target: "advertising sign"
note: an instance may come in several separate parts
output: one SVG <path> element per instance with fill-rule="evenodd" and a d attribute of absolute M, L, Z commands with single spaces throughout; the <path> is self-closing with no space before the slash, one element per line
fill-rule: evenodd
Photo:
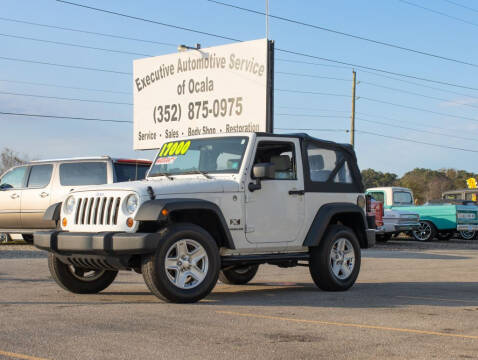
<path fill-rule="evenodd" d="M 135 60 L 133 65 L 134 117 L 134 149 L 156 149 L 166 141 L 192 136 L 244 132 L 272 132 L 272 97 L 273 43 L 265 39 L 194 50 L 167 55 Z"/>

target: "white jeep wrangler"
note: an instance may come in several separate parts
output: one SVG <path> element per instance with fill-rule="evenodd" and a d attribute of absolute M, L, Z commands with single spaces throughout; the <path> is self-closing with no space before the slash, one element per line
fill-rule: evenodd
<path fill-rule="evenodd" d="M 195 138 L 165 143 L 160 150 L 144 181 L 96 186 L 75 191 L 61 204 L 51 205 L 44 217 L 57 221 L 60 230 L 35 232 L 34 245 L 49 252 L 49 268 L 52 276 L 61 287 L 75 293 L 98 293 L 111 284 L 120 270 L 133 270 L 142 274 L 147 285 L 153 294 L 164 300 L 174 302 L 195 302 L 208 295 L 218 280 L 231 284 L 245 284 L 253 278 L 260 264 L 268 263 L 282 267 L 307 266 L 316 285 L 323 290 L 336 291 L 349 289 L 357 279 L 361 262 L 361 249 L 375 245 L 374 219 L 366 217 L 366 199 L 354 151 L 351 146 L 316 139 L 304 134 L 284 135 L 252 133 Z"/>

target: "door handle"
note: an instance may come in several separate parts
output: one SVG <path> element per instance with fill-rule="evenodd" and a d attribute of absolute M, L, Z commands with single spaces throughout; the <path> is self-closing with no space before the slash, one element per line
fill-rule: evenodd
<path fill-rule="evenodd" d="M 10 195 L 11 198 L 14 199 L 18 198 L 19 196 L 19 195 L 15 193 L 15 194 Z"/>
<path fill-rule="evenodd" d="M 42 192 L 40 195 L 40 197 L 44 198 L 48 196 L 49 194 L 45 192 Z"/>
<path fill-rule="evenodd" d="M 289 195 L 304 195 L 305 193 L 305 191 L 303 190 L 289 190 Z"/>

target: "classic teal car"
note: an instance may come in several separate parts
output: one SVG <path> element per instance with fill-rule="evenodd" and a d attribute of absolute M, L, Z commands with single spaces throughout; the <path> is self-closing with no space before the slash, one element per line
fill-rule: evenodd
<path fill-rule="evenodd" d="M 449 239 L 453 236 L 455 232 L 474 232 L 478 231 L 478 207 L 473 205 L 468 205 L 456 204 L 451 201 L 432 202 L 419 206 L 414 205 L 413 194 L 411 190 L 407 188 L 397 187 L 382 187 L 367 189 L 366 193 L 374 197 L 376 200 L 383 201 L 385 208 L 405 210 L 420 214 L 420 227 L 412 233 L 415 239 L 419 241 L 429 241 L 436 237 L 440 239 Z"/>

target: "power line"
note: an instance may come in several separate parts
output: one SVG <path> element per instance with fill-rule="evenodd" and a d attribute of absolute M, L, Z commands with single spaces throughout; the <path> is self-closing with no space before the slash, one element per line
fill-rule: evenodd
<path fill-rule="evenodd" d="M 457 150 L 468 152 L 478 153 L 478 150 L 474 150 L 470 149 L 455 147 L 420 141 L 409 139 L 394 136 L 390 136 L 382 134 L 366 131 L 359 130 L 355 130 L 356 132 L 375 136 L 380 137 L 409 142 L 419 144 L 448 149 Z M 331 129 L 309 128 L 274 128 L 278 130 L 297 131 L 323 131 L 344 132 L 350 132 L 346 129 Z"/>
<path fill-rule="evenodd" d="M 80 87 L 76 87 L 60 85 L 56 84 L 46 83 L 33 82 L 16 80 L 6 79 L 0 79 L 0 82 L 14 83 L 41 86 L 56 88 L 70 89 L 97 92 L 99 92 L 121 94 L 131 95 L 131 93 L 129 92 L 118 91 L 103 89 L 88 88 Z"/>
<path fill-rule="evenodd" d="M 465 9 L 470 10 L 474 12 L 478 12 L 478 9 L 475 9 L 464 5 L 456 2 L 455 1 L 447 0 L 442 0 L 445 1 L 454 5 Z"/>
<path fill-rule="evenodd" d="M 373 132 L 366 131 L 360 130 L 356 130 L 356 132 L 380 137 L 393 139 L 408 142 L 414 143 L 431 146 L 440 148 L 444 148 L 448 149 L 457 150 L 468 152 L 478 153 L 478 150 L 475 150 L 463 148 L 449 146 L 426 142 L 399 137 L 386 135 Z"/>
<path fill-rule="evenodd" d="M 35 38 L 16 35 L 0 33 L 0 36 L 13 38 L 32 41 L 40 42 L 58 45 L 74 47 L 82 48 L 87 49 L 96 50 L 114 53 L 124 54 L 129 55 L 148 56 L 152 56 L 154 55 L 119 50 L 104 48 L 88 46 L 74 43 L 64 42 Z"/>
<path fill-rule="evenodd" d="M 311 65 L 318 66 L 328 67 L 346 69 L 352 69 L 352 67 L 348 66 L 335 65 L 329 64 L 324 64 L 312 62 L 302 61 L 298 60 L 286 59 L 278 57 L 275 57 L 274 61 L 284 62 L 295 63 Z"/>
<path fill-rule="evenodd" d="M 372 67 L 360 65 L 332 59 L 325 58 L 313 55 L 291 50 L 275 48 L 276 51 L 298 56 L 316 59 L 356 68 L 364 69 L 395 75 L 438 84 L 478 91 L 478 88 L 457 84 L 425 78 L 390 71 Z M 186 31 L 200 34 L 218 38 L 231 41 L 239 42 L 242 40 L 234 38 L 216 34 L 193 29 L 164 23 L 149 19 L 129 15 L 113 11 L 97 8 L 63 0 L 55 0 L 59 2 L 101 12 L 119 16 L 135 20 L 151 23 Z"/>
<path fill-rule="evenodd" d="M 0 56 L 0 59 L 11 61 L 13 61 L 29 63 L 45 65 L 60 67 L 77 69 L 94 71 L 112 73 L 124 75 L 132 75 L 132 73 L 128 72 L 124 72 L 112 70 L 97 68 L 87 67 L 74 65 L 70 65 L 54 63 L 34 60 L 16 58 Z"/>
<path fill-rule="evenodd" d="M 415 122 L 408 121 L 400 119 L 393 118 L 388 116 L 373 114 L 365 113 L 361 112 L 357 112 L 356 114 L 377 118 L 390 120 L 391 121 L 395 121 L 401 123 L 407 123 L 412 125 L 425 127 L 428 128 L 433 128 L 441 130 L 451 131 L 455 131 L 458 129 L 453 129 L 435 126 L 436 125 L 424 125 L 418 124 Z"/>
<path fill-rule="evenodd" d="M 259 15 L 264 16 L 299 25 L 343 36 L 384 46 L 418 54 L 443 60 L 457 63 L 474 67 L 478 67 L 478 64 L 472 63 L 465 61 L 447 57 L 419 50 L 413 49 L 398 45 L 382 41 L 372 39 L 324 27 L 284 17 L 269 14 L 259 11 L 222 2 L 215 0 L 205 0 L 215 4 L 224 6 Z"/>
<path fill-rule="evenodd" d="M 420 129 L 409 127 L 398 125 L 391 124 L 384 122 L 377 121 L 366 119 L 360 117 L 356 118 L 361 121 L 377 124 L 391 127 L 414 131 L 417 132 L 422 133 L 426 133 L 434 135 L 449 137 L 477 142 L 478 142 L 478 138 L 472 138 L 459 136 L 455 135 L 447 134 Z"/>
<path fill-rule="evenodd" d="M 397 0 L 399 1 L 406 4 L 419 8 L 426 11 L 430 12 L 449 18 L 453 19 L 460 22 L 468 24 L 473 26 L 478 27 L 478 24 L 458 17 L 452 16 L 442 12 L 426 7 L 417 4 L 404 0 Z"/>
<path fill-rule="evenodd" d="M 361 96 L 360 99 L 390 105 L 405 108 L 414 110 L 424 112 L 435 114 L 437 115 L 451 117 L 459 119 L 463 119 L 473 121 L 478 121 L 478 119 L 467 117 L 461 116 L 445 113 L 438 112 L 426 109 L 400 104 L 398 104 L 382 100 L 365 97 Z"/>
<path fill-rule="evenodd" d="M 418 96 L 434 100 L 443 101 L 451 103 L 453 102 L 453 100 L 437 97 L 422 94 L 397 88 L 382 85 L 366 81 L 360 81 L 360 84 L 364 84 L 373 86 L 398 92 L 411 95 Z M 470 104 L 462 103 L 464 104 L 456 104 L 458 105 L 472 107 L 474 108 L 478 108 L 478 106 L 477 106 Z"/>
<path fill-rule="evenodd" d="M 346 129 L 328 129 L 310 128 L 282 128 L 276 127 L 273 129 L 277 130 L 296 131 L 318 131 L 337 132 L 344 132 L 346 133 L 350 131 Z"/>
<path fill-rule="evenodd" d="M 330 115 L 325 115 L 305 114 L 300 114 L 282 113 L 276 113 L 273 115 L 277 116 L 296 117 L 310 117 L 314 118 L 318 117 L 323 118 L 337 118 L 346 119 L 350 118 L 348 116 Z"/>
<path fill-rule="evenodd" d="M 294 55 L 306 57 L 315 59 L 320 60 L 332 62 L 340 64 L 347 65 L 350 67 L 363 69 L 370 70 L 403 77 L 410 78 L 417 80 L 455 87 L 478 91 L 478 88 L 447 82 L 426 78 L 394 72 L 382 69 L 350 63 L 346 62 L 317 56 L 290 50 L 275 48 L 278 51 Z"/>
<path fill-rule="evenodd" d="M 57 100 L 70 101 L 88 102 L 91 103 L 112 104 L 119 105 L 127 105 L 132 106 L 133 104 L 132 103 L 120 102 L 109 101 L 101 100 L 95 100 L 76 98 L 67 98 L 63 97 L 51 96 L 32 94 L 19 93 L 0 91 L 0 95 L 4 95 L 19 96 L 28 97 L 41 98 Z"/>
<path fill-rule="evenodd" d="M 151 23 L 180 30 L 197 33 L 204 35 L 220 38 L 226 40 L 239 42 L 240 40 L 233 38 L 225 36 L 214 34 L 207 32 L 201 31 L 175 25 L 164 23 L 157 21 L 149 19 L 134 16 L 112 11 L 104 9 L 97 8 L 85 5 L 67 1 L 63 0 L 57 0 L 55 1 L 75 6 L 97 11 L 135 20 Z"/>
<path fill-rule="evenodd" d="M 282 92 L 297 93 L 304 94 L 321 95 L 326 96 L 345 97 L 350 97 L 352 96 L 344 94 L 328 93 L 312 91 L 306 91 L 291 89 L 274 89 L 275 91 Z"/>
<path fill-rule="evenodd" d="M 294 76 L 302 77 L 315 78 L 326 79 L 340 81 L 345 81 L 349 82 L 351 81 L 350 79 L 340 78 L 330 77 L 326 76 L 322 76 L 309 74 L 299 73 L 287 72 L 275 71 L 275 74 L 289 75 Z"/>
<path fill-rule="evenodd" d="M 466 96 L 466 97 L 478 99 L 478 98 L 474 97 L 471 95 L 446 89 L 434 87 L 432 86 L 426 85 L 411 81 L 397 78 L 395 77 L 389 76 L 374 72 L 371 71 L 361 70 L 361 72 L 371 74 L 376 76 L 393 80 L 425 88 L 432 89 L 438 91 L 449 93 L 462 96 Z"/>
<path fill-rule="evenodd" d="M 140 42 L 173 47 L 177 48 L 177 44 L 168 43 L 142 39 L 111 34 L 105 33 L 95 32 L 72 28 L 66 27 L 57 26 L 26 21 L 15 19 L 0 17 L 0 20 L 5 21 L 25 24 L 37 26 L 75 32 L 101 36 L 120 39 Z"/>
<path fill-rule="evenodd" d="M 45 118 L 62 119 L 68 119 L 73 120 L 90 121 L 103 122 L 124 123 L 133 123 L 132 121 L 107 119 L 97 118 L 76 117 L 57 115 L 34 114 L 27 113 L 23 113 L 9 112 L 0 111 L 0 115 L 9 115 L 16 116 L 35 117 Z"/>

